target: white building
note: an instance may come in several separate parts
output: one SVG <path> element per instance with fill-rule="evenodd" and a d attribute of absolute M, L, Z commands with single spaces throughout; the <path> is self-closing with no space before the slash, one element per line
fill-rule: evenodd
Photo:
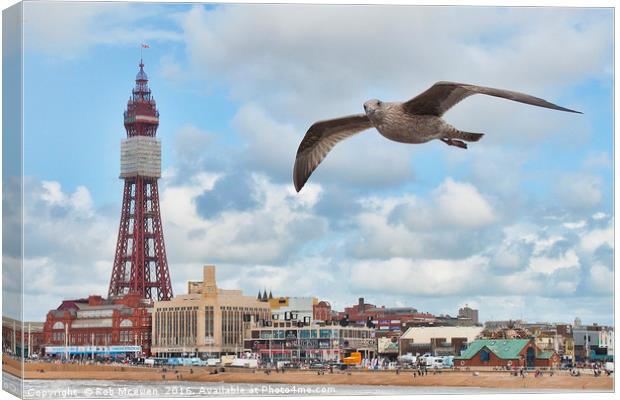
<path fill-rule="evenodd" d="M 439 326 L 435 327 L 414 327 L 410 328 L 401 336 L 399 341 L 400 347 L 400 354 L 415 353 L 423 354 L 429 352 L 438 355 L 459 355 L 462 350 L 479 336 L 484 328 L 480 326 Z"/>
<path fill-rule="evenodd" d="M 272 315 L 272 321 L 275 326 L 290 326 L 294 323 L 299 322 L 309 325 L 313 320 L 313 306 L 318 303 L 318 299 L 311 297 L 277 297 L 268 300 Z"/>

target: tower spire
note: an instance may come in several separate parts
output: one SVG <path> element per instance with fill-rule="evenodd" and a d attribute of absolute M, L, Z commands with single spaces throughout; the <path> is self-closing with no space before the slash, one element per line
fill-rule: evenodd
<path fill-rule="evenodd" d="M 122 296 L 129 293 L 136 294 L 147 300 L 167 300 L 173 297 L 165 249 L 159 204 L 158 181 L 161 175 L 161 144 L 155 137 L 159 122 L 159 114 L 148 84 L 148 77 L 144 70 L 144 65 L 141 58 L 134 86 L 124 114 L 124 124 L 127 136 L 121 143 L 121 171 L 120 178 L 124 180 L 124 191 L 117 245 L 108 296 Z"/>

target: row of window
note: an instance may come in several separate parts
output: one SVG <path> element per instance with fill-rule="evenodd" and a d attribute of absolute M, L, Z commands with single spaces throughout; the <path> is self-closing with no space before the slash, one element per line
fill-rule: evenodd
<path fill-rule="evenodd" d="M 371 338 L 371 332 L 367 330 L 343 329 L 295 329 L 293 330 L 256 330 L 252 332 L 252 337 L 255 338 L 259 337 L 264 339 L 279 338 L 296 338 L 298 337 L 303 339 L 308 338 L 336 338 L 359 339 Z"/>
<path fill-rule="evenodd" d="M 74 322 L 79 322 L 80 326 L 76 326 L 75 328 L 102 327 L 106 327 L 101 324 L 106 321 L 102 319 L 93 319 L 92 321 L 86 320 L 79 320 Z M 120 328 L 129 328 L 133 327 L 133 323 L 130 319 L 125 319 L 120 322 Z M 58 321 L 53 324 L 52 329 L 55 330 L 65 330 L 65 325 L 62 321 Z"/>

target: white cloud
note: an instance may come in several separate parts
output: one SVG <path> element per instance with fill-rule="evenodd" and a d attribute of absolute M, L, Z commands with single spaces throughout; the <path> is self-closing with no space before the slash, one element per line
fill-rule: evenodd
<path fill-rule="evenodd" d="M 588 154 L 584 159 L 582 163 L 585 169 L 599 169 L 608 168 L 612 166 L 611 161 L 607 152 L 605 150 L 600 152 L 593 152 Z"/>
<path fill-rule="evenodd" d="M 259 175 L 254 175 L 252 179 L 256 189 L 261 195 L 262 202 L 255 209 L 245 210 L 225 210 L 210 218 L 203 217 L 197 205 L 197 198 L 206 191 L 213 190 L 213 186 L 205 184 L 201 187 L 191 183 L 163 189 L 162 195 L 162 214 L 167 237 L 167 243 L 173 248 L 167 253 L 182 263 L 192 262 L 200 263 L 210 260 L 222 262 L 235 262 L 268 263 L 285 257 L 292 246 L 303 245 L 304 239 L 314 237 L 326 229 L 326 222 L 308 213 L 303 205 L 311 204 L 308 196 L 299 203 L 288 185 L 275 185 Z"/>
<path fill-rule="evenodd" d="M 458 183 L 449 178 L 444 181 L 435 194 L 440 218 L 454 223 L 455 225 L 469 227 L 480 227 L 491 223 L 496 219 L 490 206 L 473 185 L 466 183 Z"/>
<path fill-rule="evenodd" d="M 434 189 L 428 199 L 413 198 L 409 201 L 403 199 L 402 203 L 398 206 L 392 215 L 392 222 L 401 223 L 414 230 L 420 230 L 437 227 L 472 228 L 479 228 L 489 225 L 495 221 L 496 217 L 490 204 L 471 183 L 459 182 L 447 177 L 438 187 Z"/>
<path fill-rule="evenodd" d="M 591 217 L 595 220 L 599 220 L 607 218 L 607 214 L 606 214 L 602 212 L 597 212 Z"/>
<path fill-rule="evenodd" d="M 75 58 L 94 45 L 131 45 L 137 47 L 141 41 L 182 41 L 181 33 L 171 30 L 155 28 L 146 21 L 153 16 L 164 17 L 170 12 L 159 6 L 143 4 L 104 3 L 90 2 L 33 2 L 24 4 L 24 46 L 26 51 L 35 50 L 43 53 L 55 60 L 69 60 Z"/>
<path fill-rule="evenodd" d="M 589 252 L 593 252 L 602 246 L 606 245 L 613 249 L 614 247 L 614 232 L 613 225 L 610 220 L 610 224 L 606 228 L 600 229 L 595 229 L 588 232 L 582 235 L 581 239 L 580 246 L 584 251 Z"/>
<path fill-rule="evenodd" d="M 563 224 L 563 226 L 569 229 L 575 230 L 580 229 L 585 227 L 587 223 L 585 220 L 579 220 L 581 221 L 573 222 L 567 222 Z"/>
<path fill-rule="evenodd" d="M 473 287 L 480 288 L 481 280 L 472 277 L 484 275 L 488 261 L 480 257 L 472 257 L 464 260 L 414 260 L 403 258 L 394 258 L 386 260 L 374 260 L 360 261 L 351 267 L 351 283 L 361 290 L 382 291 L 389 287 L 391 291 L 398 293 L 407 293 L 425 295 L 440 295 L 444 293 L 458 293 L 469 292 Z"/>
<path fill-rule="evenodd" d="M 579 266 L 580 262 L 578 256 L 574 250 L 570 250 L 558 257 L 553 257 L 543 256 L 533 257 L 530 261 L 529 268 L 536 273 L 551 274 L 559 269 L 568 268 Z"/>
<path fill-rule="evenodd" d="M 614 283 L 614 274 L 612 270 L 603 265 L 599 264 L 593 264 L 590 269 L 590 279 L 592 283 L 594 290 L 598 291 L 602 293 L 613 293 Z"/>
<path fill-rule="evenodd" d="M 573 174 L 562 177 L 557 183 L 555 189 L 557 199 L 570 208 L 578 209 L 591 209 L 600 204 L 602 197 L 602 180 L 599 176 L 587 174 Z"/>
<path fill-rule="evenodd" d="M 498 245 L 492 260 L 493 266 L 507 270 L 513 270 L 522 269 L 526 264 L 531 254 L 531 245 L 524 240 L 512 240 L 505 238 L 500 245 Z"/>

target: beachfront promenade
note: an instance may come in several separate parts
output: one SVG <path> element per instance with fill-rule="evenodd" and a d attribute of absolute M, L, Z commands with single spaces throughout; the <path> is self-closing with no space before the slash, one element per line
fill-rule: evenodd
<path fill-rule="evenodd" d="M 381 371 L 357 370 L 327 372 L 320 374 L 312 370 L 286 370 L 285 374 L 272 371 L 269 375 L 262 369 L 225 368 L 225 372 L 213 373 L 214 367 L 167 367 L 165 371 L 160 367 L 139 367 L 135 366 L 59 364 L 36 362 L 25 363 L 23 377 L 27 379 L 53 379 L 151 381 L 177 381 L 227 383 L 257 383 L 336 385 L 370 385 L 415 386 L 470 387 L 508 389 L 548 389 L 606 391 L 613 391 L 613 378 L 606 376 L 595 377 L 586 371 L 579 377 L 570 376 L 567 371 L 556 372 L 551 377 L 547 372 L 541 377 L 536 377 L 531 373 L 524 378 L 512 376 L 508 371 L 479 372 L 476 377 L 472 371 L 445 371 L 435 374 L 431 372 L 424 376 L 413 376 L 412 370 L 400 370 L 398 374 L 395 370 Z M 19 360 L 3 357 L 3 370 L 17 376 L 22 376 Z"/>

